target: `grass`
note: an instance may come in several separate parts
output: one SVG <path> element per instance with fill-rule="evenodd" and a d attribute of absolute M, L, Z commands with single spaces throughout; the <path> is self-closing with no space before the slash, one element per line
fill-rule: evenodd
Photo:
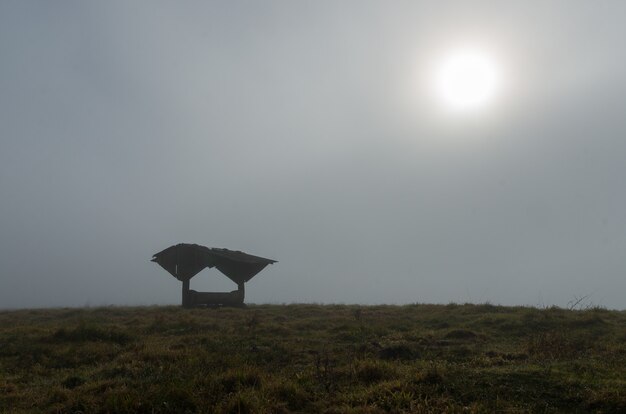
<path fill-rule="evenodd" d="M 184 309 L 177 307 L 159 307 L 25 310 L 0 312 L 0 412 L 165 413 L 169 412 L 264 413 L 310 412 L 347 413 L 406 412 L 427 413 L 626 412 L 626 312 L 600 309 L 570 310 L 555 308 L 503 307 L 491 305 L 456 305 L 358 306 L 306 305 L 253 305 L 245 309 Z"/>

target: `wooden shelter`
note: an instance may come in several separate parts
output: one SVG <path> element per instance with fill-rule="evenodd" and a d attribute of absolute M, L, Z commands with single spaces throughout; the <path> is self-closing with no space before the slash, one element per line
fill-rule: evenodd
<path fill-rule="evenodd" d="M 152 261 L 157 263 L 182 283 L 182 307 L 205 306 L 243 306 L 245 294 L 244 284 L 265 268 L 269 264 L 275 263 L 277 261 L 247 254 L 242 252 L 219 248 L 210 248 L 195 244 L 182 243 L 170 247 L 153 255 Z M 238 289 L 230 292 L 199 292 L 190 289 L 190 279 L 204 269 L 216 267 L 223 274 L 237 284 Z"/>

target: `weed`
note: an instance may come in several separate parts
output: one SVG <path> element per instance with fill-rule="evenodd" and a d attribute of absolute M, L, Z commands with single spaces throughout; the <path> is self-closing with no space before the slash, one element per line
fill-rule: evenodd
<path fill-rule="evenodd" d="M 111 342 L 121 344 L 125 344 L 131 341 L 132 337 L 127 333 L 118 329 L 112 328 L 107 329 L 97 326 L 91 326 L 82 323 L 72 329 L 61 328 L 54 333 L 50 339 L 50 341 L 67 342 L 79 342 L 98 341 Z"/>
<path fill-rule="evenodd" d="M 315 377 L 320 385 L 322 386 L 327 393 L 329 393 L 335 384 L 336 380 L 336 374 L 328 352 L 325 350 L 320 353 L 315 351 L 313 353 L 315 356 Z"/>
<path fill-rule="evenodd" d="M 76 376 L 68 376 L 62 383 L 63 387 L 70 389 L 76 388 L 77 387 L 85 383 L 85 381 L 82 377 Z"/>
<path fill-rule="evenodd" d="M 420 376 L 420 381 L 424 383 L 433 385 L 442 383 L 444 381 L 444 377 L 439 367 L 435 364 L 431 364 L 423 373 L 421 377 Z"/>
<path fill-rule="evenodd" d="M 248 392 L 242 392 L 233 394 L 218 408 L 217 412 L 225 414 L 250 414 L 257 413 L 261 411 L 260 403 L 256 395 Z"/>
<path fill-rule="evenodd" d="M 562 331 L 551 331 L 540 333 L 529 337 L 526 346 L 526 350 L 529 355 L 534 357 L 550 359 L 567 359 L 579 357 L 584 354 L 589 350 L 590 346 L 586 341 L 573 339 L 572 336 Z"/>
<path fill-rule="evenodd" d="M 242 389 L 253 388 L 259 388 L 263 382 L 260 374 L 256 369 L 242 367 L 230 370 L 220 376 L 219 379 L 221 386 L 225 393 L 232 393 Z"/>
<path fill-rule="evenodd" d="M 279 401 L 283 402 L 289 410 L 299 411 L 305 408 L 309 403 L 310 396 L 301 388 L 296 386 L 297 385 L 287 382 L 282 382 L 270 388 L 270 393 Z"/>
<path fill-rule="evenodd" d="M 385 380 L 392 379 L 395 377 L 396 373 L 394 368 L 386 362 L 373 360 L 367 360 L 358 364 L 356 368 L 356 376 L 358 380 L 365 384 L 370 384 L 379 382 Z"/>
<path fill-rule="evenodd" d="M 457 330 L 452 330 L 449 332 L 444 336 L 446 339 L 467 340 L 472 340 L 476 339 L 478 335 L 472 331 L 463 329 L 455 329 Z"/>
<path fill-rule="evenodd" d="M 356 321 L 361 321 L 362 317 L 362 309 L 360 308 L 356 308 L 353 313 L 354 317 Z"/>
<path fill-rule="evenodd" d="M 414 359 L 419 357 L 419 353 L 411 348 L 405 344 L 397 344 L 385 347 L 379 350 L 378 354 L 381 359 L 390 360 L 409 360 Z"/>

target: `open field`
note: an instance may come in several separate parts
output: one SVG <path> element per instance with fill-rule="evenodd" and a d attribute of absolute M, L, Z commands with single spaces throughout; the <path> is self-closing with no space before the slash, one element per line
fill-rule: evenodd
<path fill-rule="evenodd" d="M 177 307 L 154 307 L 0 311 L 0 412 L 226 412 L 331 412 L 335 413 L 374 412 L 594 412 L 611 413 L 626 412 L 626 312 L 595 309 L 579 311 L 484 305 L 415 305 L 399 306 L 279 305 L 250 306 L 246 309 L 184 309 Z"/>

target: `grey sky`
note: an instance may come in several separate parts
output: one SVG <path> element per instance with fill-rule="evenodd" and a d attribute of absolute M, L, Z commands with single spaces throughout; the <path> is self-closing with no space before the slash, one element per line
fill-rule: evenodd
<path fill-rule="evenodd" d="M 591 302 L 612 308 L 626 308 L 626 116 L 626 3 L 621 1 L 451 2 L 333 2 L 1 1 L 0 6 L 0 308 L 81 305 L 179 303 L 180 283 L 149 261 L 152 254 L 180 241 L 231 248 L 279 260 L 247 284 L 248 302 L 445 303 L 452 301 L 564 306 L 575 297 L 592 293 Z M 476 119 L 441 115 L 414 82 L 432 58 L 452 44 L 476 38 L 495 50 L 508 84 L 490 114 Z M 230 282 L 213 269 L 192 279 L 192 289 L 231 289 Z"/>

